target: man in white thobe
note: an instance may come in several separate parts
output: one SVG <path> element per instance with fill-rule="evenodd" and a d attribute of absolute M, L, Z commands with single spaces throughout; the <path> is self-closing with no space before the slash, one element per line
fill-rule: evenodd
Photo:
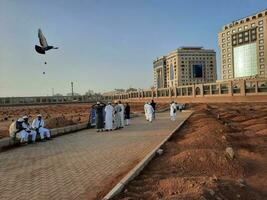
<path fill-rule="evenodd" d="M 116 101 L 114 108 L 114 122 L 115 130 L 119 129 L 121 124 L 121 115 L 120 117 L 121 108 Z"/>
<path fill-rule="evenodd" d="M 33 120 L 32 127 L 38 132 L 39 132 L 41 140 L 42 141 L 44 141 L 45 138 L 49 140 L 51 139 L 50 135 L 50 131 L 48 129 L 44 128 L 44 120 L 42 119 L 42 115 L 40 114 L 38 114 L 36 119 Z"/>
<path fill-rule="evenodd" d="M 149 105 L 147 101 L 144 106 L 145 117 L 148 122 L 149 118 L 148 120 L 148 113 L 147 115 L 148 109 L 148 107 Z"/>
<path fill-rule="evenodd" d="M 147 104 L 147 113 L 148 121 L 151 122 L 152 122 L 153 118 L 154 110 L 151 104 L 149 104 L 151 103 Z"/>
<path fill-rule="evenodd" d="M 170 105 L 170 116 L 172 121 L 175 121 L 176 120 L 176 116 L 177 106 L 175 102 L 172 102 Z"/>
<path fill-rule="evenodd" d="M 113 127 L 113 113 L 114 109 L 112 105 L 111 106 L 111 102 L 108 102 L 108 104 L 105 108 L 105 130 L 108 131 L 112 131 Z"/>
<path fill-rule="evenodd" d="M 11 138 L 18 139 L 20 140 L 20 143 L 24 143 L 27 144 L 28 138 L 28 134 L 24 129 L 22 126 L 23 120 L 24 122 L 23 118 L 20 118 L 16 121 L 12 122 L 12 123 L 9 128 L 9 133 Z"/>
<path fill-rule="evenodd" d="M 28 134 L 28 136 L 31 136 L 31 141 L 34 143 L 36 139 L 36 133 L 37 135 L 36 131 L 34 131 L 28 120 L 29 118 L 28 116 L 24 116 L 23 118 L 24 122 L 23 121 L 22 126 L 24 129 Z M 27 140 L 28 142 L 28 137 Z"/>
<path fill-rule="evenodd" d="M 121 102 L 120 100 L 118 105 L 121 107 L 120 116 L 120 120 L 121 118 L 120 123 L 120 128 L 123 128 L 124 126 L 124 118 L 125 120 L 124 115 L 124 106 Z"/>

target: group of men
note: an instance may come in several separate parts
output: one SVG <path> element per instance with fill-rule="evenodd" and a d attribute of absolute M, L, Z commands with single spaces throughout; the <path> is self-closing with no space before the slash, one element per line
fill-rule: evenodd
<path fill-rule="evenodd" d="M 40 137 L 41 141 L 45 141 L 45 139 L 51 140 L 50 133 L 50 132 L 48 129 L 44 128 L 44 121 L 41 114 L 38 114 L 36 118 L 33 120 L 32 124 L 30 124 L 28 116 L 22 116 L 24 117 L 18 119 L 11 124 L 9 129 L 10 137 L 16 140 L 17 139 L 19 140 L 21 144 L 28 144 L 30 138 L 32 143 L 35 143 L 37 134 L 40 134 Z"/>
<path fill-rule="evenodd" d="M 110 131 L 120 129 L 124 127 L 125 125 L 129 125 L 130 121 L 130 107 L 128 103 L 127 102 L 124 106 L 119 100 L 119 102 L 115 102 L 114 106 L 110 101 L 107 105 L 103 103 L 99 102 L 96 104 L 91 107 L 96 110 L 96 126 L 97 132 L 104 131 Z"/>
<path fill-rule="evenodd" d="M 150 122 L 153 122 L 151 121 L 156 118 L 155 117 L 156 104 L 153 99 L 152 101 L 151 99 L 151 102 L 146 102 L 144 106 L 144 111 L 146 120 Z"/>

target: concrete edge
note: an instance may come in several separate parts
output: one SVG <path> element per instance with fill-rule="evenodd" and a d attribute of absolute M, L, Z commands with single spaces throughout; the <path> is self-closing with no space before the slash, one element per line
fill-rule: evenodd
<path fill-rule="evenodd" d="M 140 174 L 140 173 L 149 162 L 153 159 L 156 154 L 157 150 L 163 146 L 171 137 L 186 121 L 186 120 L 190 118 L 190 116 L 195 112 L 191 110 L 192 111 L 191 112 L 188 116 L 188 117 L 178 124 L 178 126 L 174 128 L 168 136 L 158 145 L 143 159 L 125 176 L 111 189 L 109 193 L 105 195 L 105 197 L 101 200 L 108 200 L 112 198 L 116 195 L 120 193 L 128 183 Z M 189 112 L 190 112 L 190 111 L 186 111 Z"/>
<path fill-rule="evenodd" d="M 52 137 L 56 137 L 70 133 L 82 130 L 87 128 L 87 123 L 82 123 L 80 124 L 72 125 L 64 127 L 57 128 L 53 129 L 50 129 L 50 132 Z M 0 139 L 0 152 L 3 148 L 8 147 L 13 145 L 14 141 L 10 137 L 7 137 Z"/>

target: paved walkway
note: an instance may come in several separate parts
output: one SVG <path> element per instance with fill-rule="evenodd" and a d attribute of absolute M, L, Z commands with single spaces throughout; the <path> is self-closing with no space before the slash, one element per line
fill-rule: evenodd
<path fill-rule="evenodd" d="M 177 122 L 172 122 L 169 120 L 168 113 L 162 113 L 157 115 L 157 119 L 151 123 L 146 122 L 143 117 L 139 117 L 132 119 L 132 125 L 120 130 L 112 132 L 96 133 L 94 129 L 85 130 L 53 139 L 45 143 L 39 143 L 18 148 L 8 151 L 0 153 L 0 199 L 40 200 L 47 199 L 51 200 L 70 199 L 92 199 L 97 198 L 100 193 L 108 192 L 116 183 L 154 148 L 184 119 L 190 114 L 189 113 L 178 113 Z"/>

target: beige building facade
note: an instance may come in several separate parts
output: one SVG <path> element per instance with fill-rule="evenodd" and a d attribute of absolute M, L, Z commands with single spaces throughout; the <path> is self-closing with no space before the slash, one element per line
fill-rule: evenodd
<path fill-rule="evenodd" d="M 232 23 L 225 25 L 222 29 L 218 34 L 218 42 L 220 50 L 221 64 L 221 79 L 224 80 L 248 77 L 267 77 L 267 50 L 267 41 L 266 37 L 267 33 L 267 10 L 263 11 L 255 14 L 232 22 Z"/>
<path fill-rule="evenodd" d="M 154 74 L 154 85 L 156 88 L 175 87 L 185 85 L 189 85 L 203 83 L 210 83 L 216 81 L 216 54 L 214 50 L 203 49 L 202 47 L 182 47 L 171 52 L 167 55 L 157 59 L 153 62 Z"/>

